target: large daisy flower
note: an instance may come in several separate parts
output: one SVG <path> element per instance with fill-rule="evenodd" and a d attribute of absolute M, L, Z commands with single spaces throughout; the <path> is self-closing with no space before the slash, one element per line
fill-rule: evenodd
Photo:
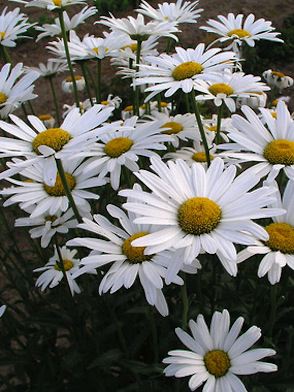
<path fill-rule="evenodd" d="M 235 143 L 229 143 L 221 145 L 218 147 L 229 151 L 224 154 L 250 163 L 258 162 L 253 168 L 256 173 L 262 177 L 268 175 L 268 181 L 274 180 L 282 169 L 288 177 L 294 179 L 294 122 L 284 102 L 280 101 L 277 106 L 275 119 L 267 109 L 260 108 L 262 119 L 251 109 L 246 106 L 242 106 L 241 110 L 246 117 L 246 119 L 239 115 L 232 115 L 232 122 L 233 128 L 229 131 L 228 136 Z"/>
<path fill-rule="evenodd" d="M 13 68 L 10 63 L 6 63 L 0 71 L 0 118 L 6 118 L 10 112 L 11 113 L 17 109 L 21 104 L 29 100 L 33 99 L 37 97 L 37 95 L 33 94 L 34 87 L 33 83 L 39 76 L 38 72 L 32 71 L 28 72 L 23 76 L 24 71 L 23 64 L 19 63 Z"/>
<path fill-rule="evenodd" d="M 235 60 L 235 56 L 234 52 L 222 52 L 220 48 L 205 50 L 205 46 L 202 42 L 194 49 L 190 48 L 185 50 L 179 47 L 176 48 L 176 54 L 171 55 L 163 54 L 159 56 L 147 56 L 146 59 L 150 65 L 142 64 L 135 80 L 135 85 L 153 85 L 145 89 L 146 92 L 151 92 L 147 98 L 148 100 L 155 96 L 159 93 L 165 91 L 165 96 L 170 97 L 179 89 L 186 93 L 193 91 L 196 79 L 209 79 L 212 72 L 220 71 L 228 67 Z"/>
<path fill-rule="evenodd" d="M 16 40 L 20 38 L 30 38 L 24 34 L 28 29 L 34 25 L 27 23 L 28 19 L 25 14 L 21 13 L 19 8 L 16 8 L 12 11 L 7 11 L 7 7 L 5 7 L 2 12 L 0 16 L 0 46 L 12 47 L 16 47 Z"/>
<path fill-rule="evenodd" d="M 158 158 L 151 158 L 151 168 L 155 173 L 144 170 L 135 173 L 139 180 L 151 190 L 151 194 L 145 191 L 127 190 L 120 191 L 121 196 L 131 197 L 137 202 L 127 202 L 124 207 L 138 215 L 134 222 L 154 225 L 158 231 L 133 241 L 132 246 L 146 246 L 146 254 L 150 254 L 170 248 L 185 248 L 183 263 L 190 263 L 202 252 L 217 255 L 230 275 L 237 275 L 237 267 L 236 263 L 237 255 L 234 243 L 241 244 L 251 244 L 252 239 L 249 234 L 258 233 L 265 241 L 269 238 L 265 230 L 251 220 L 281 214 L 283 210 L 272 208 L 264 208 L 275 200 L 274 195 L 277 190 L 265 186 L 250 192 L 258 183 L 261 178 L 246 170 L 236 178 L 236 167 L 232 165 L 224 170 L 224 162 L 219 158 L 214 159 L 206 172 L 201 163 L 194 163 L 191 167 L 183 160 L 169 161 L 165 164 Z"/>
<path fill-rule="evenodd" d="M 12 1 L 24 4 L 29 7 L 31 6 L 40 8 L 44 8 L 51 11 L 55 10 L 62 9 L 65 7 L 77 4 L 84 4 L 88 2 L 85 0 L 12 0 Z"/>
<path fill-rule="evenodd" d="M 236 72 L 234 73 L 230 70 L 225 70 L 225 72 L 213 75 L 211 77 L 209 81 L 198 81 L 194 88 L 202 94 L 196 96 L 196 98 L 201 101 L 206 100 L 213 100 L 215 105 L 218 107 L 224 103 L 231 112 L 236 111 L 236 106 L 235 101 L 237 97 L 245 98 L 258 95 L 262 92 L 270 90 L 270 89 L 265 83 L 261 82 L 261 78 L 251 75 L 246 75 L 242 72 Z"/>
<path fill-rule="evenodd" d="M 176 328 L 175 332 L 180 340 L 189 350 L 173 350 L 169 352 L 169 356 L 162 361 L 168 365 L 164 371 L 166 376 L 184 377 L 191 376 L 189 383 L 189 387 L 191 391 L 198 389 L 204 382 L 205 384 L 203 391 L 208 392 L 248 392 L 238 375 L 244 375 L 255 374 L 259 372 L 267 373 L 277 371 L 277 366 L 271 363 L 259 361 L 262 359 L 277 354 L 273 349 L 249 349 L 261 336 L 261 332 L 260 328 L 253 326 L 243 334 L 239 336 L 244 322 L 244 318 L 239 316 L 230 329 L 230 316 L 228 310 L 221 312 L 214 312 L 209 329 L 206 323 L 203 315 L 199 315 L 196 321 L 190 319 L 189 324 L 192 336 L 180 328 Z"/>
<path fill-rule="evenodd" d="M 226 17 L 222 15 L 217 16 L 219 20 L 208 19 L 207 26 L 202 26 L 199 28 L 211 33 L 215 34 L 221 37 L 217 41 L 223 42 L 228 41 L 233 41 L 240 46 L 244 42 L 251 47 L 255 46 L 255 41 L 261 40 L 261 39 L 279 42 L 285 42 L 277 36 L 281 33 L 273 32 L 275 29 L 270 21 L 266 21 L 263 19 L 259 19 L 255 20 L 255 16 L 253 14 L 249 14 L 245 19 L 243 14 L 234 15 L 233 13 L 229 13 Z"/>
<path fill-rule="evenodd" d="M 47 77 L 52 77 L 59 73 L 63 72 L 68 71 L 68 67 L 67 64 L 58 63 L 52 59 L 48 59 L 47 63 L 39 63 L 38 67 L 26 67 L 26 71 L 30 71 L 32 70 L 38 72 L 39 76 L 46 78 Z"/>
<path fill-rule="evenodd" d="M 28 120 L 32 127 L 28 126 L 26 123 L 16 116 L 12 115 L 10 117 L 14 125 L 0 120 L 0 128 L 14 137 L 1 137 L 0 157 L 7 157 L 23 156 L 27 158 L 26 162 L 20 161 L 21 167 L 25 166 L 29 166 L 36 162 L 44 160 L 44 170 L 43 175 L 45 183 L 52 186 L 56 182 L 57 169 L 56 158 L 60 159 L 66 156 L 70 156 L 75 152 L 80 152 L 81 150 L 88 149 L 90 144 L 97 139 L 98 135 L 115 127 L 115 123 L 111 126 L 107 124 L 102 125 L 110 116 L 114 108 L 112 107 L 105 108 L 105 105 L 96 105 L 82 115 L 77 108 L 71 110 L 64 120 L 60 127 L 47 129 L 42 121 L 37 116 L 28 116 Z M 18 166 L 16 163 L 12 168 L 1 173 L 0 178 L 5 178 L 18 172 Z"/>
<path fill-rule="evenodd" d="M 59 211 L 64 212 L 69 208 L 69 202 L 59 174 L 57 175 L 55 184 L 52 187 L 45 184 L 43 178 L 43 162 L 37 162 L 34 166 L 24 169 L 20 174 L 27 179 L 23 181 L 17 180 L 10 178 L 6 180 L 16 186 L 1 190 L 0 194 L 10 197 L 3 203 L 4 207 L 20 202 L 20 207 L 25 209 L 31 206 L 37 205 L 29 217 L 34 218 L 38 217 L 45 213 L 51 216 L 55 216 Z M 96 200 L 100 198 L 96 191 L 94 194 L 87 189 L 105 185 L 106 181 L 105 179 L 97 177 L 96 173 L 89 171 L 85 174 L 83 172 L 84 168 L 84 164 L 80 164 L 82 160 L 72 159 L 63 162 L 63 165 L 67 182 L 72 194 L 75 203 L 82 215 L 82 210 L 90 211 L 90 205 L 86 199 Z"/>
<path fill-rule="evenodd" d="M 196 23 L 203 9 L 197 9 L 199 1 L 185 1 L 183 4 L 183 0 L 178 0 L 174 3 L 170 3 L 164 2 L 163 4 L 159 4 L 157 9 L 153 8 L 147 1 L 143 0 L 141 1 L 140 8 L 136 10 L 136 11 L 152 19 L 156 20 L 160 22 L 167 22 L 165 21 L 174 22 L 177 24 L 186 23 Z"/>
<path fill-rule="evenodd" d="M 280 281 L 282 270 L 287 264 L 294 271 L 294 200 L 293 196 L 294 192 L 294 181 L 289 181 L 285 189 L 282 200 L 279 191 L 278 194 L 277 201 L 273 206 L 286 210 L 286 214 L 273 218 L 273 222 L 266 226 L 265 229 L 268 233 L 269 237 L 268 241 L 263 241 L 257 240 L 253 241 L 253 245 L 248 247 L 238 254 L 238 262 L 246 260 L 256 254 L 266 255 L 262 259 L 258 271 L 258 276 L 263 278 L 267 273 L 269 282 L 273 285 Z M 277 183 L 276 186 L 278 190 Z"/>
<path fill-rule="evenodd" d="M 95 223 L 84 217 L 84 223 L 77 226 L 93 233 L 104 239 L 92 238 L 77 238 L 68 242 L 67 245 L 80 246 L 84 246 L 91 250 L 91 253 L 80 262 L 84 265 L 78 274 L 88 271 L 89 268 L 99 268 L 111 263 L 111 267 L 101 281 L 99 289 L 100 295 L 109 291 L 113 293 L 122 287 L 129 289 L 138 277 L 143 288 L 147 302 L 151 305 L 156 307 L 159 312 L 164 316 L 168 315 L 168 309 L 166 301 L 162 292 L 164 278 L 166 273 L 166 269 L 165 265 L 172 262 L 172 256 L 171 252 L 163 252 L 151 255 L 145 255 L 145 247 L 133 247 L 131 244 L 135 238 L 140 238 L 148 234 L 152 229 L 150 225 L 138 224 L 133 224 L 134 216 L 132 213 L 127 214 L 119 208 L 113 205 L 108 205 L 107 210 L 112 217 L 119 220 L 121 227 L 113 224 L 102 215 L 94 215 Z M 175 283 L 179 282 L 175 277 Z M 184 283 L 180 280 L 180 284 Z"/>
<path fill-rule="evenodd" d="M 110 173 L 110 183 L 114 190 L 118 190 L 120 183 L 121 167 L 124 166 L 132 172 L 140 170 L 138 164 L 139 156 L 148 157 L 156 155 L 156 151 L 166 150 L 164 143 L 170 140 L 170 136 L 162 134 L 161 123 L 158 121 L 151 121 L 144 123 L 137 123 L 138 118 L 135 116 L 126 120 L 124 124 L 125 130 L 121 127 L 114 131 L 110 131 L 102 135 L 97 143 L 93 144 L 89 150 L 79 156 L 93 157 L 86 162 L 85 173 L 89 170 L 97 169 L 102 177 Z"/>

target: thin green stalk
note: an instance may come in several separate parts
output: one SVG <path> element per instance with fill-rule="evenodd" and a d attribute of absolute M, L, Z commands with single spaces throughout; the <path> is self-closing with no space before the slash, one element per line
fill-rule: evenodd
<path fill-rule="evenodd" d="M 64 21 L 63 14 L 63 10 L 61 9 L 59 10 L 58 11 L 58 15 L 62 34 L 67 62 L 73 85 L 73 90 L 75 101 L 77 107 L 80 108 L 80 104 L 78 94 L 77 86 L 73 69 L 70 57 L 69 49 L 68 44 L 68 40 Z"/>
<path fill-rule="evenodd" d="M 152 340 L 153 349 L 154 359 L 154 363 L 158 363 L 159 361 L 159 355 L 158 346 L 159 348 L 158 341 L 158 336 L 157 329 L 154 317 L 153 311 L 149 306 L 147 309 L 147 317 L 149 318 L 151 330 Z"/>
<path fill-rule="evenodd" d="M 205 133 L 201 118 L 200 111 L 198 106 L 198 102 L 196 101 L 196 97 L 195 92 L 193 89 L 190 94 L 191 101 L 193 110 L 194 110 L 195 115 L 198 126 L 201 136 L 205 151 L 206 159 L 208 167 L 210 166 L 211 161 L 209 151 L 209 149 Z"/>
<path fill-rule="evenodd" d="M 64 263 L 59 245 L 58 242 L 56 234 L 54 237 L 54 241 L 56 248 L 59 260 L 59 262 L 57 262 L 57 264 L 60 270 L 61 270 L 65 281 L 71 298 L 73 300 L 71 289 L 69 284 L 65 269 L 64 268 Z"/>
<path fill-rule="evenodd" d="M 24 104 L 22 102 L 21 106 L 25 117 L 29 116 L 28 115 L 27 111 Z"/>
<path fill-rule="evenodd" d="M 36 111 L 35 113 L 32 103 L 29 101 L 27 102 L 31 112 L 33 115 L 36 115 Z"/>
<path fill-rule="evenodd" d="M 54 85 L 53 78 L 51 75 L 48 79 L 50 86 L 53 99 L 55 110 L 56 115 L 58 124 L 59 126 L 61 123 L 61 118 L 58 101 L 57 96 Z"/>
<path fill-rule="evenodd" d="M 94 104 L 93 101 L 90 87 L 88 77 L 87 71 L 85 67 L 85 63 L 82 61 L 79 63 L 85 80 L 85 83 L 88 96 L 90 100 L 91 106 L 95 105 Z"/>
<path fill-rule="evenodd" d="M 187 286 L 185 276 L 183 277 L 184 283 L 181 287 L 181 295 L 183 307 L 182 314 L 182 328 L 185 329 L 187 328 L 188 322 L 189 303 L 188 295 L 187 290 Z"/>
<path fill-rule="evenodd" d="M 157 96 L 157 101 L 158 111 L 161 112 L 162 112 L 161 103 L 161 96 L 159 93 Z"/>
<path fill-rule="evenodd" d="M 190 113 L 190 109 L 189 96 L 186 94 L 184 94 L 185 98 L 185 102 L 186 108 L 187 113 Z"/>
<path fill-rule="evenodd" d="M 96 98 L 96 102 L 97 104 L 101 102 L 101 60 L 99 59 L 97 59 L 97 81 Z"/>
<path fill-rule="evenodd" d="M 223 111 L 223 102 L 218 108 L 217 118 L 217 122 L 216 139 L 216 144 L 220 144 L 221 140 L 220 134 L 221 130 L 221 126 Z"/>
<path fill-rule="evenodd" d="M 96 81 L 94 79 L 92 71 L 89 70 L 87 63 L 87 61 L 85 61 L 84 64 L 85 69 L 88 77 L 89 80 L 90 78 L 90 81 L 94 89 L 95 93 L 96 96 L 96 89 L 97 89 L 96 85 Z"/>
<path fill-rule="evenodd" d="M 141 87 L 137 86 L 135 88 L 135 113 L 138 117 L 140 113 L 140 88 Z M 141 54 L 142 42 L 139 38 L 137 41 L 136 60 L 136 72 L 140 71 L 139 70 L 140 58 Z"/>
<path fill-rule="evenodd" d="M 67 182 L 66 177 L 63 166 L 61 160 L 57 159 L 56 160 L 57 168 L 59 173 L 62 184 L 69 201 L 71 207 L 73 211 L 75 216 L 79 223 L 82 223 L 82 219 L 80 215 L 77 207 L 73 198 L 71 191 Z"/>
<path fill-rule="evenodd" d="M 12 67 L 13 63 L 11 57 L 6 47 L 2 45 L 0 45 L 1 50 L 1 54 L 5 63 L 10 63 Z"/>
<path fill-rule="evenodd" d="M 271 290 L 270 294 L 271 302 L 270 318 L 269 327 L 269 336 L 273 338 L 273 332 L 276 320 L 277 306 L 277 284 L 276 284 L 272 286 L 271 285 Z"/>

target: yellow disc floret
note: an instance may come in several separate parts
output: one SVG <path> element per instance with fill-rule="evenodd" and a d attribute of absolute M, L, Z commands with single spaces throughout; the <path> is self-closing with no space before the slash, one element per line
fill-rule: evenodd
<path fill-rule="evenodd" d="M 54 5 L 59 7 L 62 6 L 62 0 L 53 0 L 53 3 Z"/>
<path fill-rule="evenodd" d="M 192 159 L 197 162 L 203 163 L 207 162 L 207 160 L 205 152 L 196 152 L 192 155 Z M 210 154 L 209 153 L 210 160 L 213 160 L 214 158 L 214 156 Z"/>
<path fill-rule="evenodd" d="M 269 235 L 269 239 L 265 244 L 274 251 L 279 251 L 286 254 L 294 254 L 294 226 L 287 223 L 273 223 L 265 227 L 265 228 Z"/>
<path fill-rule="evenodd" d="M 48 114 L 42 114 L 37 117 L 42 121 L 44 121 L 51 120 L 53 118 L 52 115 Z"/>
<path fill-rule="evenodd" d="M 274 165 L 274 164 L 293 165 L 294 163 L 294 141 L 292 141 L 284 139 L 276 139 L 278 140 L 274 140 L 268 144 L 265 148 L 263 153 L 264 157 L 268 160 L 268 162 Z"/>
<path fill-rule="evenodd" d="M 251 33 L 246 30 L 242 29 L 234 29 L 230 31 L 227 34 L 229 37 L 236 36 L 240 38 L 250 37 L 251 35 Z"/>
<path fill-rule="evenodd" d="M 212 132 L 217 132 L 217 126 L 215 125 L 211 125 L 213 126 L 208 126 L 207 129 Z"/>
<path fill-rule="evenodd" d="M 210 93 L 216 96 L 219 94 L 224 94 L 227 96 L 232 95 L 234 92 L 233 88 L 228 84 L 224 83 L 215 83 L 217 84 L 212 84 L 208 89 Z"/>
<path fill-rule="evenodd" d="M 150 255 L 144 255 L 144 253 L 145 247 L 135 247 L 131 245 L 132 241 L 133 241 L 138 238 L 140 238 L 150 233 L 146 232 L 140 232 L 135 234 L 134 234 L 124 241 L 123 245 L 122 246 L 122 251 L 125 256 L 127 256 L 129 262 L 133 264 L 141 263 L 145 261 L 149 261 L 150 260 L 152 256 Z"/>
<path fill-rule="evenodd" d="M 65 271 L 67 271 L 73 268 L 74 264 L 71 260 L 66 259 L 64 260 L 63 261 L 63 267 Z M 59 265 L 60 263 L 59 261 L 59 263 L 55 263 L 54 268 L 55 270 L 62 271 L 62 269 L 60 265 Z"/>
<path fill-rule="evenodd" d="M 126 45 L 121 49 L 123 50 L 128 48 L 132 50 L 131 51 L 135 53 L 137 50 L 137 43 L 131 43 L 133 44 Z"/>
<path fill-rule="evenodd" d="M 231 365 L 230 359 L 227 353 L 221 350 L 213 350 L 208 352 L 207 352 L 204 357 L 204 361 L 207 371 L 211 374 L 217 378 L 225 376 L 225 375 L 228 371 L 230 369 Z"/>
<path fill-rule="evenodd" d="M 162 133 L 170 135 L 174 134 L 177 134 L 183 130 L 183 126 L 180 123 L 171 121 L 172 122 L 168 122 L 162 125 L 161 128 L 169 128 Z"/>
<path fill-rule="evenodd" d="M 175 68 L 172 73 L 172 77 L 177 81 L 186 80 L 184 79 L 190 78 L 196 75 L 201 73 L 203 70 L 203 66 L 199 63 L 194 61 L 190 61 L 181 64 L 176 67 Z"/>
<path fill-rule="evenodd" d="M 182 203 L 178 211 L 178 219 L 179 225 L 184 232 L 195 235 L 199 235 L 210 232 L 216 228 L 219 223 L 221 219 L 222 212 L 220 207 L 213 201 L 208 198 L 204 197 L 193 197 Z"/>
<path fill-rule="evenodd" d="M 120 137 L 113 139 L 106 143 L 104 150 L 105 153 L 112 158 L 117 158 L 123 154 L 130 150 L 134 143 L 130 138 L 126 137 Z"/>
<path fill-rule="evenodd" d="M 62 196 L 66 196 L 66 192 L 64 188 L 59 174 L 57 174 L 56 180 L 54 186 L 51 186 L 44 184 L 44 189 L 47 193 L 48 195 L 58 197 Z M 76 184 L 75 177 L 68 173 L 65 173 L 66 180 L 70 190 L 73 190 Z"/>
<path fill-rule="evenodd" d="M 60 128 L 50 128 L 40 133 L 33 139 L 32 144 L 33 150 L 37 153 L 39 153 L 38 147 L 42 145 L 45 145 L 51 148 L 56 151 L 60 151 L 63 147 L 65 145 L 69 142 L 72 137 L 69 132 L 66 131 Z"/>
<path fill-rule="evenodd" d="M 0 105 L 5 103 L 7 101 L 8 97 L 7 95 L 0 91 Z"/>
<path fill-rule="evenodd" d="M 5 32 L 1 32 L 0 30 L 0 40 L 4 40 L 6 33 Z"/>
<path fill-rule="evenodd" d="M 74 78 L 76 81 L 82 80 L 83 78 L 83 77 L 79 75 L 75 75 Z M 73 80 L 71 76 L 66 77 L 66 82 L 72 82 Z"/>
<path fill-rule="evenodd" d="M 281 78 L 285 77 L 285 74 L 281 72 L 277 71 L 272 71 L 272 75 L 279 77 L 277 78 Z"/>

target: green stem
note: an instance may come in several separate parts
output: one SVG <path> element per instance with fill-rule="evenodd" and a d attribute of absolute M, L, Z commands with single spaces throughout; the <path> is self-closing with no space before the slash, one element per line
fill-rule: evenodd
<path fill-rule="evenodd" d="M 99 59 L 97 59 L 97 83 L 96 98 L 96 102 L 98 105 L 101 101 L 101 60 Z"/>
<path fill-rule="evenodd" d="M 201 136 L 205 151 L 206 159 L 208 167 L 209 167 L 211 162 L 210 158 L 209 149 L 205 133 L 201 118 L 200 111 L 199 112 L 198 102 L 196 101 L 196 97 L 195 92 L 193 89 L 190 94 L 191 101 L 192 105 L 192 107 L 194 110 L 195 115 L 198 126 Z"/>
<path fill-rule="evenodd" d="M 134 110 L 136 115 L 139 116 L 140 112 L 140 88 L 141 87 L 137 86 L 135 88 L 135 106 Z M 136 72 L 140 71 L 139 70 L 140 58 L 141 55 L 142 41 L 138 39 L 137 41 L 136 60 Z"/>
<path fill-rule="evenodd" d="M 62 34 L 67 62 L 73 85 L 73 90 L 75 101 L 77 107 L 80 108 L 80 104 L 78 94 L 77 86 L 73 69 L 70 57 L 70 54 L 68 44 L 68 40 L 64 21 L 63 14 L 63 10 L 61 9 L 59 10 L 58 11 L 58 15 Z"/>
<path fill-rule="evenodd" d="M 8 51 L 5 46 L 1 45 L 0 44 L 1 52 L 2 56 L 5 63 L 10 63 L 12 67 L 13 63 L 11 57 Z"/>
<path fill-rule="evenodd" d="M 162 112 L 161 103 L 161 96 L 159 93 L 157 96 L 157 101 L 158 111 L 161 112 Z"/>
<path fill-rule="evenodd" d="M 189 96 L 186 94 L 184 94 L 185 98 L 185 102 L 186 108 L 187 113 L 190 113 L 190 109 Z"/>
<path fill-rule="evenodd" d="M 150 323 L 152 339 L 153 348 L 154 358 L 154 363 L 158 363 L 159 361 L 158 341 L 158 337 L 156 325 L 154 318 L 153 309 L 152 310 L 149 306 L 147 310 L 147 315 L 149 319 Z"/>
<path fill-rule="evenodd" d="M 22 102 L 21 106 L 25 117 L 29 116 L 28 115 L 27 111 L 24 104 Z"/>
<path fill-rule="evenodd" d="M 65 269 L 64 268 L 64 263 L 61 252 L 57 239 L 57 238 L 56 234 L 54 237 L 54 241 L 58 256 L 59 260 L 59 262 L 57 262 L 57 264 L 60 270 L 61 270 L 65 281 L 71 298 L 72 298 L 72 294 L 71 290 L 66 273 Z"/>
<path fill-rule="evenodd" d="M 28 100 L 28 105 L 30 109 L 32 114 L 35 115 L 36 115 L 36 111 L 35 113 L 32 103 L 29 101 Z"/>
<path fill-rule="evenodd" d="M 277 284 L 271 286 L 271 291 L 270 293 L 271 301 L 270 321 L 269 326 L 270 324 L 269 333 L 269 337 L 270 335 L 273 339 L 273 331 L 276 320 L 277 306 Z"/>
<path fill-rule="evenodd" d="M 187 286 L 185 276 L 183 277 L 184 283 L 181 287 L 181 295 L 183 307 L 182 314 L 182 328 L 185 329 L 187 328 L 188 322 L 189 303 L 187 291 Z"/>
<path fill-rule="evenodd" d="M 58 123 L 59 126 L 61 123 L 61 118 L 58 101 L 57 96 L 54 85 L 53 81 L 53 77 L 51 75 L 48 79 L 50 86 L 52 94 L 55 110 L 56 115 Z"/>
<path fill-rule="evenodd" d="M 94 87 L 95 94 L 96 96 L 96 89 L 97 89 L 96 85 L 96 81 L 94 79 L 92 71 L 89 70 L 87 63 L 87 60 L 86 62 L 85 60 L 84 65 L 88 78 L 89 81 L 89 78 L 92 85 L 93 89 Z"/>
<path fill-rule="evenodd" d="M 223 110 L 223 103 L 218 107 L 217 122 L 216 139 L 216 144 L 220 144 L 221 140 L 220 134 L 221 130 L 221 126 Z"/>
<path fill-rule="evenodd" d="M 69 186 L 67 182 L 66 176 L 64 170 L 61 160 L 57 159 L 56 158 L 56 162 L 61 181 L 64 189 L 69 201 L 69 203 L 73 211 L 76 218 L 79 223 L 82 223 L 82 219 L 80 215 L 77 207 L 74 200 Z"/>
<path fill-rule="evenodd" d="M 85 67 L 85 63 L 82 61 L 79 63 L 85 80 L 86 88 L 88 96 L 90 100 L 91 106 L 95 105 L 94 104 L 92 98 L 92 96 L 89 83 L 87 71 Z"/>

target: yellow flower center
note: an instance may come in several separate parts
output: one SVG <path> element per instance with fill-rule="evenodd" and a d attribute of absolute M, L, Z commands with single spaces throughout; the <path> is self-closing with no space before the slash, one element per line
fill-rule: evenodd
<path fill-rule="evenodd" d="M 263 153 L 264 157 L 268 160 L 269 163 L 274 164 L 293 165 L 294 163 L 294 141 L 290 141 L 285 139 L 277 139 L 279 140 L 274 140 L 268 144 L 265 148 Z"/>
<path fill-rule="evenodd" d="M 277 113 L 275 112 L 271 112 L 271 116 L 275 119 L 277 119 Z"/>
<path fill-rule="evenodd" d="M 242 29 L 234 29 L 230 31 L 227 34 L 229 37 L 236 36 L 240 38 L 250 37 L 251 35 L 251 33 L 246 30 Z"/>
<path fill-rule="evenodd" d="M 206 156 L 205 152 L 197 152 L 192 155 L 192 159 L 197 162 L 203 163 L 207 162 Z M 209 153 L 210 160 L 213 160 L 214 158 L 214 156 L 210 154 Z"/>
<path fill-rule="evenodd" d="M 125 256 L 127 256 L 129 262 L 133 264 L 145 262 L 143 261 L 148 261 L 153 257 L 150 255 L 144 255 L 144 253 L 145 247 L 133 247 L 131 244 L 135 239 L 140 238 L 150 233 L 146 232 L 140 232 L 135 234 L 134 234 L 124 241 L 123 245 L 122 246 L 122 251 Z"/>
<path fill-rule="evenodd" d="M 128 48 L 132 50 L 131 51 L 135 53 L 137 50 L 137 43 L 131 43 L 133 44 L 125 45 L 126 46 L 122 47 L 122 51 L 123 50 Z"/>
<path fill-rule="evenodd" d="M 233 94 L 234 92 L 233 88 L 228 84 L 224 83 L 215 83 L 217 84 L 212 84 L 208 89 L 210 93 L 216 96 L 219 94 L 224 94 L 228 96 Z"/>
<path fill-rule="evenodd" d="M 124 111 L 127 112 L 132 112 L 133 110 L 133 105 L 129 105 L 125 107 Z"/>
<path fill-rule="evenodd" d="M 54 222 L 57 218 L 58 217 L 54 215 L 50 216 L 52 215 L 49 215 L 45 217 L 46 222 L 47 221 Z"/>
<path fill-rule="evenodd" d="M 39 153 L 38 147 L 42 145 L 45 145 L 55 150 L 56 152 L 61 150 L 65 144 L 66 145 L 69 142 L 72 137 L 71 137 L 70 133 L 60 128 L 50 128 L 40 133 L 36 136 L 32 142 L 32 146 L 34 151 L 37 153 Z"/>
<path fill-rule="evenodd" d="M 0 40 L 3 40 L 5 37 L 6 33 L 5 32 L 1 32 L 0 30 Z"/>
<path fill-rule="evenodd" d="M 192 197 L 180 205 L 178 212 L 178 219 L 179 225 L 184 232 L 195 235 L 199 235 L 210 232 L 216 228 L 219 223 L 221 219 L 222 212 L 220 207 L 213 201 L 208 198 L 204 197 Z"/>
<path fill-rule="evenodd" d="M 169 128 L 162 133 L 170 135 L 174 134 L 177 134 L 183 130 L 183 126 L 180 123 L 176 122 L 168 122 L 161 126 L 161 128 Z"/>
<path fill-rule="evenodd" d="M 82 80 L 83 78 L 83 77 L 79 75 L 75 75 L 74 78 L 76 81 Z M 67 76 L 69 77 L 66 77 L 65 81 L 68 82 L 72 82 L 72 80 L 73 80 L 71 76 Z"/>
<path fill-rule="evenodd" d="M 281 72 L 277 71 L 272 71 L 272 75 L 279 77 L 277 78 L 281 78 L 285 77 L 285 74 Z"/>
<path fill-rule="evenodd" d="M 172 73 L 172 77 L 177 81 L 180 81 L 194 76 L 201 73 L 203 70 L 203 66 L 199 63 L 194 61 L 190 61 L 181 64 L 176 67 L 175 68 Z"/>
<path fill-rule="evenodd" d="M 50 114 L 42 114 L 37 117 L 42 121 L 44 121 L 51 120 L 53 118 Z"/>
<path fill-rule="evenodd" d="M 74 264 L 71 260 L 66 259 L 64 260 L 63 261 L 63 266 L 65 271 L 67 271 L 73 268 Z M 56 263 L 55 262 L 54 268 L 55 270 L 62 271 L 62 270 L 58 264 Z"/>
<path fill-rule="evenodd" d="M 113 139 L 106 143 L 104 147 L 104 152 L 109 156 L 112 158 L 116 158 L 120 156 L 130 150 L 134 143 L 133 142 L 130 138 L 126 137 L 120 137 Z"/>
<path fill-rule="evenodd" d="M 44 184 L 44 190 L 46 191 L 48 195 L 58 197 L 62 196 L 66 196 L 66 192 L 64 188 L 59 174 L 57 174 L 56 180 L 54 186 L 51 186 Z M 70 190 L 73 190 L 76 184 L 75 177 L 68 173 L 65 173 L 66 180 Z"/>
<path fill-rule="evenodd" d="M 217 378 L 222 377 L 226 374 L 231 366 L 230 358 L 229 357 L 227 353 L 221 350 L 214 350 L 207 352 L 204 357 L 204 361 L 207 371 L 211 374 Z"/>
<path fill-rule="evenodd" d="M 56 6 L 60 6 L 58 7 L 62 6 L 62 0 L 53 0 L 53 4 Z"/>
<path fill-rule="evenodd" d="M 160 107 L 167 107 L 168 106 L 168 102 L 166 102 L 162 101 L 161 103 L 160 101 Z"/>
<path fill-rule="evenodd" d="M 106 106 L 110 103 L 109 102 L 108 100 L 104 100 L 100 102 L 102 105 Z"/>
<path fill-rule="evenodd" d="M 99 51 L 99 48 L 98 47 L 94 47 L 93 49 L 92 47 L 92 51 L 96 54 L 98 55 Z"/>
<path fill-rule="evenodd" d="M 217 126 L 216 125 L 212 125 L 212 126 L 207 127 L 208 130 L 212 132 L 217 132 Z"/>
<path fill-rule="evenodd" d="M 294 254 L 294 227 L 287 223 L 273 223 L 265 227 L 265 228 L 269 235 L 269 239 L 265 244 L 274 251 L 279 251 L 286 254 Z"/>
<path fill-rule="evenodd" d="M 0 105 L 5 103 L 7 101 L 8 97 L 8 96 L 0 91 Z"/>
<path fill-rule="evenodd" d="M 272 106 L 277 106 L 278 103 L 278 99 L 276 99 L 272 101 Z"/>

